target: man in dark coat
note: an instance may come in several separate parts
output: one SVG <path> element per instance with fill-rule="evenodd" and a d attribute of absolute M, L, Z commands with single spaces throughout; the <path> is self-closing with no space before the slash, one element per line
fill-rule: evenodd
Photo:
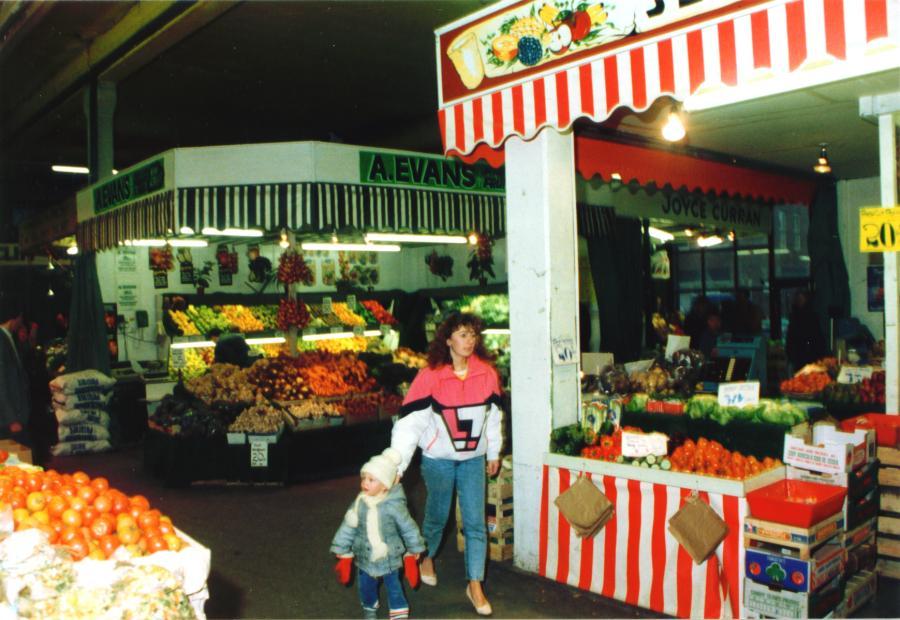
<path fill-rule="evenodd" d="M 18 333 L 23 321 L 22 308 L 11 299 L 0 300 L 0 437 L 22 438 L 30 416 L 30 404 L 28 379 L 23 352 L 18 343 Z"/>

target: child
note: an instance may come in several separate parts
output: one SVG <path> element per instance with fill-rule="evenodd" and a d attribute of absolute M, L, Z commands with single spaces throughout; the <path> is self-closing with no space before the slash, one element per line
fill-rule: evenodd
<path fill-rule="evenodd" d="M 408 619 L 409 609 L 400 580 L 400 565 L 405 565 L 407 578 L 413 588 L 418 582 L 417 557 L 426 548 L 418 527 L 408 511 L 402 486 L 394 484 L 397 478 L 397 469 L 402 457 L 394 448 L 387 448 L 383 453 L 372 458 L 361 469 L 361 492 L 349 509 L 331 544 L 331 551 L 339 558 L 335 569 L 342 584 L 349 584 L 351 565 L 355 560 L 358 570 L 359 594 L 365 618 L 375 619 L 378 606 L 378 581 L 382 577 L 387 589 L 391 620 Z"/>

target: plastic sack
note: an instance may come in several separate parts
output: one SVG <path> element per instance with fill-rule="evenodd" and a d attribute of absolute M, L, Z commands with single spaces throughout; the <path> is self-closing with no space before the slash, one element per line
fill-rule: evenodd
<path fill-rule="evenodd" d="M 97 390 L 92 390 L 71 394 L 67 394 L 59 392 L 53 394 L 53 401 L 54 407 L 61 407 L 67 409 L 105 409 L 111 397 L 110 393 Z"/>
<path fill-rule="evenodd" d="M 100 440 L 110 440 L 110 434 L 108 428 L 99 424 L 83 423 L 78 424 L 64 425 L 60 425 L 58 429 L 59 440 L 69 442 L 81 441 L 90 442 Z"/>
<path fill-rule="evenodd" d="M 115 380 L 101 372 L 94 370 L 85 370 L 78 372 L 62 375 L 52 380 L 49 384 L 51 391 L 67 394 L 75 394 L 86 391 L 99 390 L 104 391 L 108 390 L 115 384 Z"/>
<path fill-rule="evenodd" d="M 106 411 L 98 409 L 66 409 L 59 407 L 54 409 L 55 416 L 60 425 L 70 425 L 83 423 L 96 424 L 109 428 L 110 419 L 109 415 Z"/>
<path fill-rule="evenodd" d="M 96 440 L 94 441 L 85 441 L 63 442 L 57 444 L 51 448 L 52 454 L 55 456 L 93 453 L 106 451 L 112 448 L 109 440 Z"/>

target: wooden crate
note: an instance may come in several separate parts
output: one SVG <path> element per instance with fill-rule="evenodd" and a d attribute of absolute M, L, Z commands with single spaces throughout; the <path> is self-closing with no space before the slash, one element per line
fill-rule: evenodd
<path fill-rule="evenodd" d="M 889 466 L 900 467 L 900 449 L 896 448 L 881 446 L 877 446 L 877 457 L 881 463 L 882 466 Z"/>
<path fill-rule="evenodd" d="M 492 536 L 488 536 L 488 555 L 492 561 L 504 561 L 512 559 L 513 555 L 513 541 L 511 533 L 508 538 L 499 538 Z M 465 547 L 465 540 L 462 532 L 457 532 L 457 550 L 464 553 Z"/>
<path fill-rule="evenodd" d="M 793 557 L 804 560 L 809 559 L 814 551 L 826 543 L 834 540 L 842 535 L 844 523 L 843 513 L 836 514 L 809 528 L 771 522 L 749 517 L 745 519 L 744 530 L 744 536 L 745 548 L 759 550 Z"/>
<path fill-rule="evenodd" d="M 881 489 L 880 498 L 880 508 L 881 512 L 900 513 L 900 489 L 886 487 Z"/>
<path fill-rule="evenodd" d="M 889 535 L 900 536 L 900 517 L 888 515 L 879 515 L 877 523 L 877 530 L 879 534 L 885 534 Z"/>
<path fill-rule="evenodd" d="M 877 564 L 877 572 L 883 576 L 895 579 L 900 579 L 900 561 L 883 557 L 879 557 Z"/>
<path fill-rule="evenodd" d="M 878 483 L 883 486 L 900 487 L 900 467 L 885 466 L 881 466 L 878 471 Z"/>

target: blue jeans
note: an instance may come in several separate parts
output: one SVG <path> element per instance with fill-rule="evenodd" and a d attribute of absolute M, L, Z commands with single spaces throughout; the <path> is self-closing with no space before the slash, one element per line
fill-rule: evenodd
<path fill-rule="evenodd" d="M 390 611 L 406 610 L 408 616 L 408 603 L 402 587 L 399 569 L 382 576 L 387 592 Z M 379 578 L 373 577 L 359 569 L 358 574 L 358 582 L 360 601 L 365 611 L 373 611 L 377 609 L 379 596 L 378 590 Z"/>
<path fill-rule="evenodd" d="M 433 558 L 440 544 L 449 515 L 454 487 L 458 493 L 465 541 L 465 560 L 467 579 L 483 581 L 487 554 L 487 536 L 485 510 L 485 500 L 486 458 L 482 456 L 461 461 L 423 457 L 421 469 L 427 492 L 423 532 L 429 556 Z"/>

